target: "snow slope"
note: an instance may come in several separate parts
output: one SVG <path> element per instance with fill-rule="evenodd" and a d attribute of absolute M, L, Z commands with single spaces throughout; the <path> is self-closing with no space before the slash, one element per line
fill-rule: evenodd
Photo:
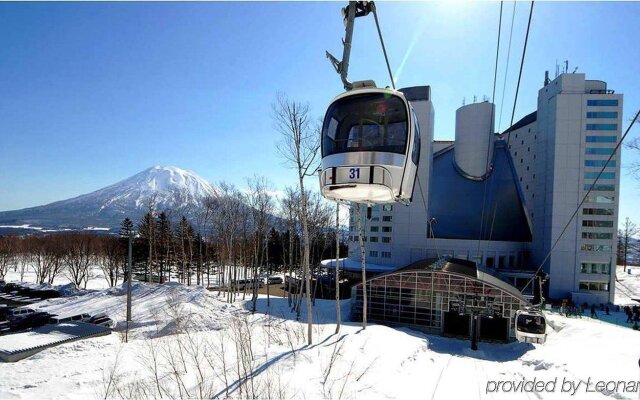
<path fill-rule="evenodd" d="M 110 398 L 131 397 L 143 386 L 149 397 L 159 397 L 158 386 L 163 396 L 204 397 L 233 397 L 306 398 L 378 399 L 411 398 L 448 399 L 604 398 L 602 393 L 588 393 L 581 387 L 573 397 L 559 391 L 563 379 L 582 385 L 590 380 L 637 380 L 640 332 L 586 318 L 568 318 L 555 314 L 549 316 L 551 329 L 546 345 L 480 343 L 480 351 L 472 352 L 467 341 L 424 334 L 410 329 L 371 325 L 364 331 L 356 323 L 345 323 L 336 336 L 334 302 L 318 300 L 314 309 L 314 345 L 305 344 L 306 324 L 296 321 L 284 298 L 272 298 L 268 307 L 266 297 L 257 300 L 258 313 L 250 313 L 251 303 L 240 300 L 230 305 L 211 291 L 177 284 L 158 285 L 137 283 L 133 291 L 133 321 L 129 343 L 121 343 L 121 334 L 61 345 L 14 364 L 0 364 L 0 399 L 71 399 L 104 398 L 106 391 Z M 88 292 L 83 295 L 41 302 L 35 305 L 50 312 L 105 312 L 117 320 L 122 329 L 126 298 L 122 287 Z M 519 381 L 535 379 L 547 382 L 560 379 L 555 393 L 492 393 L 492 381 Z M 608 393 L 611 398 L 638 398 L 638 393 Z M 158 367 L 159 385 L 154 380 L 153 354 Z M 251 354 L 250 362 L 236 362 L 242 354 Z M 348 302 L 343 303 L 343 316 L 348 314 Z M 249 353 L 243 343 L 253 343 Z M 175 369 L 168 368 L 173 356 Z"/>
<path fill-rule="evenodd" d="M 25 227 L 35 229 L 45 227 L 63 228 L 68 227 L 98 230 L 117 227 L 121 220 L 127 216 L 136 221 L 143 215 L 147 207 L 148 199 L 155 195 L 156 210 L 171 209 L 177 210 L 186 209 L 196 209 L 201 206 L 205 197 L 215 195 L 215 190 L 207 181 L 192 172 L 175 167 L 154 166 L 119 182 L 91 193 L 41 206 L 13 211 L 0 212 L 0 225 L 6 227 Z"/>

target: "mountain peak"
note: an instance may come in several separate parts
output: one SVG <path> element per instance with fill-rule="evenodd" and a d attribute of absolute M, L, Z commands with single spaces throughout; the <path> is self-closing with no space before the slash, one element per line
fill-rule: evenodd
<path fill-rule="evenodd" d="M 125 216 L 135 221 L 145 213 L 152 199 L 155 204 L 154 208 L 158 211 L 169 210 L 186 212 L 198 209 L 202 206 L 205 198 L 215 196 L 215 190 L 206 180 L 195 173 L 178 167 L 156 165 L 114 184 L 87 194 L 45 205 L 16 211 L 0 212 L 0 223 L 10 223 L 11 225 L 26 224 L 41 226 L 72 227 L 99 226 L 116 227 Z"/>

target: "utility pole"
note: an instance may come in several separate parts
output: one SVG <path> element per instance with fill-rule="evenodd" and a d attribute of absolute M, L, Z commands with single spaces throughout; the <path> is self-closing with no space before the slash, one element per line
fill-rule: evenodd
<path fill-rule="evenodd" d="M 471 346 L 471 350 L 476 351 L 478 350 L 478 346 L 477 342 L 478 338 L 478 313 L 477 311 L 473 311 L 472 316 L 472 331 Z"/>
<path fill-rule="evenodd" d="M 129 323 L 131 320 L 131 311 L 132 277 L 132 231 L 130 231 L 128 237 L 128 254 L 127 277 L 127 302 L 126 319 L 126 323 L 125 342 L 128 343 L 128 339 Z"/>
<path fill-rule="evenodd" d="M 339 202 L 336 202 L 336 248 L 335 281 L 335 291 L 336 313 L 336 334 L 339 333 L 341 324 L 340 294 L 339 281 L 339 271 L 340 249 L 340 242 L 339 219 Z"/>

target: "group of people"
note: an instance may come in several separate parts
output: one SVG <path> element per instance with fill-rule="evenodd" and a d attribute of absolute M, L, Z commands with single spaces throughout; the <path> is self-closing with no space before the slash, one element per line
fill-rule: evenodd
<path fill-rule="evenodd" d="M 627 317 L 626 323 L 633 323 L 633 324 L 632 328 L 636 330 L 640 329 L 638 322 L 640 322 L 640 307 L 636 305 L 635 305 L 631 307 L 625 305 L 623 309 Z"/>
<path fill-rule="evenodd" d="M 585 302 L 578 306 L 571 302 L 562 305 L 560 310 L 562 314 L 566 315 L 568 317 L 574 316 L 578 317 L 582 317 L 588 309 L 592 318 L 598 318 L 597 310 L 604 313 L 606 315 L 611 315 L 609 306 L 602 304 L 598 307 L 594 304 L 589 305 Z M 625 323 L 631 323 L 634 330 L 640 330 L 640 306 L 637 305 L 620 307 L 619 305 L 615 305 L 615 311 L 619 312 L 623 311 L 627 317 Z"/>

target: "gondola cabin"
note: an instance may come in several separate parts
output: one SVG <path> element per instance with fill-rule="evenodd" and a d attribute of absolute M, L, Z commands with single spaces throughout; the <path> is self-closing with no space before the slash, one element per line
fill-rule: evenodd
<path fill-rule="evenodd" d="M 353 89 L 336 97 L 330 105 L 325 116 L 322 129 L 322 165 L 320 173 L 321 194 L 327 199 L 372 204 L 379 204 L 411 201 L 420 158 L 420 131 L 415 111 L 403 93 L 392 89 L 367 86 Z"/>
<path fill-rule="evenodd" d="M 542 312 L 538 311 L 524 310 L 518 310 L 516 313 L 516 338 L 519 342 L 543 344 L 546 340 L 546 320 Z"/>

